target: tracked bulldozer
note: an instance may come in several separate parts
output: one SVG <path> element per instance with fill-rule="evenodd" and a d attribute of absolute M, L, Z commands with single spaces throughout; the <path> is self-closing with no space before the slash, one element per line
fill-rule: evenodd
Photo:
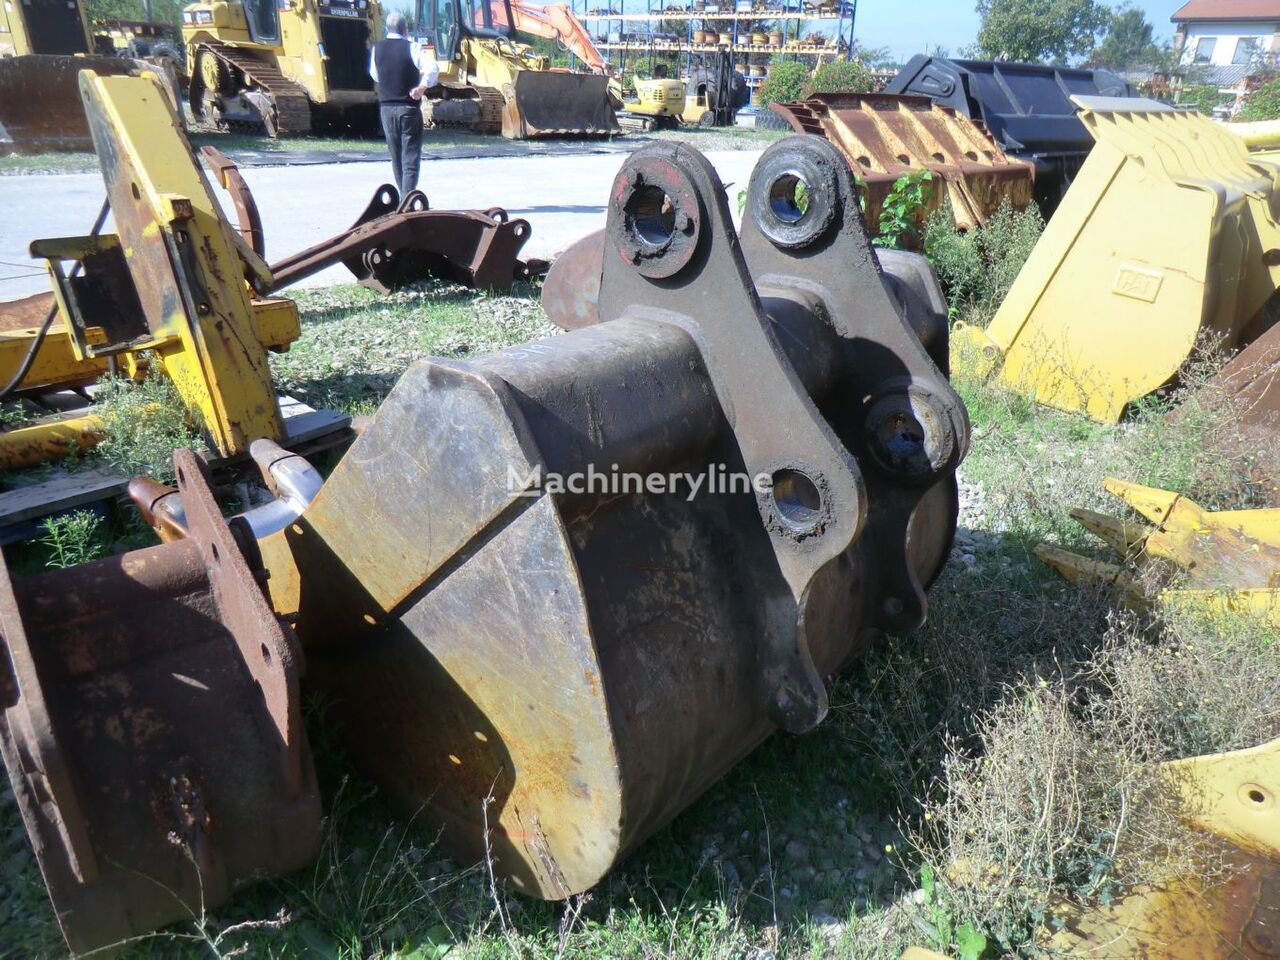
<path fill-rule="evenodd" d="M 608 78 L 602 73 L 584 73 L 551 68 L 548 59 L 517 39 L 518 20 L 507 0 L 418 0 L 417 21 L 428 29 L 440 72 L 439 87 L 429 90 L 423 102 L 424 120 L 430 125 L 461 127 L 484 132 L 500 132 L 508 139 L 569 136 L 607 136 L 620 132 Z"/>
<path fill-rule="evenodd" d="M 130 73 L 146 66 L 136 60 L 96 55 L 94 40 L 83 6 L 76 0 L 26 0 L 0 5 L 0 154 L 12 152 L 33 153 L 54 150 L 85 150 L 93 148 L 79 93 L 78 73 L 87 68 L 101 75 Z"/>
<path fill-rule="evenodd" d="M 267 440 L 250 447 L 276 499 L 229 521 L 221 517 L 201 462 L 190 450 L 175 454 L 176 489 L 138 483 L 131 493 L 163 534 L 158 546 L 31 578 L 12 577 L 0 561 L 0 749 L 60 922 L 73 951 L 92 950 L 213 908 L 256 877 L 294 870 L 319 852 L 322 810 L 300 705 L 304 686 L 324 695 L 353 758 L 406 813 L 430 815 L 461 862 L 488 861 L 516 892 L 556 900 L 590 888 L 771 733 L 808 731 L 828 713 L 827 680 L 886 632 L 909 632 L 926 618 L 926 589 L 946 562 L 957 519 L 956 469 L 969 447 L 968 415 L 946 377 L 947 331 L 918 257 L 895 263 L 897 288 L 882 273 L 863 226 L 853 177 L 832 147 L 808 137 L 771 145 L 752 174 L 741 236 L 714 168 L 687 144 L 655 143 L 626 158 L 609 194 L 604 258 L 575 255 L 561 269 L 593 290 L 596 323 L 469 361 L 423 360 L 411 367 L 327 479 Z M 138 89 L 103 86 L 121 118 Z M 563 326 L 568 299 L 547 303 Z"/>
<path fill-rule="evenodd" d="M 272 137 L 309 133 L 318 128 L 352 129 L 363 132 L 377 130 L 377 99 L 368 67 L 371 45 L 382 37 L 383 19 L 380 0 L 303 0 L 283 4 L 272 0 L 215 0 L 188 5 L 183 12 L 182 36 L 186 47 L 190 105 L 195 115 L 217 125 L 261 131 Z"/>

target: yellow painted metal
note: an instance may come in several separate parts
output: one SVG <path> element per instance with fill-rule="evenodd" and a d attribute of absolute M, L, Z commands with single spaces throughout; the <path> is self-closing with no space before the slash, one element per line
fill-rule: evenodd
<path fill-rule="evenodd" d="M 149 335 L 128 344 L 131 350 L 151 349 L 162 371 L 170 377 L 188 408 L 198 415 L 218 451 L 224 456 L 247 452 L 250 441 L 262 437 L 281 439 L 282 424 L 263 344 L 259 342 L 240 249 L 193 155 L 157 76 L 101 77 L 86 71 L 80 81 L 119 237 Z"/>
<path fill-rule="evenodd" d="M 75 452 L 84 452 L 97 445 L 105 429 L 105 423 L 98 415 L 87 415 L 82 417 L 66 418 L 0 432 L 0 469 L 8 470 L 21 469 L 63 459 Z"/>
<path fill-rule="evenodd" d="M 188 57 L 187 72 L 193 74 L 201 44 L 215 42 L 249 51 L 277 70 L 287 79 L 303 87 L 311 103 L 345 106 L 360 103 L 375 104 L 375 93 L 335 89 L 327 67 L 327 57 L 322 53 L 324 41 L 321 5 L 315 0 L 294 0 L 277 4 L 279 20 L 279 41 L 275 43 L 258 42 L 251 36 L 243 3 L 239 0 L 216 0 L 196 3 L 184 7 L 182 34 Z M 379 0 L 370 0 L 360 14 L 368 27 L 370 45 L 385 36 L 383 8 Z"/>
<path fill-rule="evenodd" d="M 64 313 L 46 335 L 38 350 L 31 368 L 19 387 L 24 391 L 65 389 L 94 383 L 109 371 L 108 355 L 91 350 L 88 356 L 81 354 L 75 340 L 68 331 Z M 279 298 L 251 300 L 256 338 L 268 350 L 283 351 L 300 336 L 299 318 L 293 301 Z M 18 370 L 38 332 L 36 327 L 0 328 L 0 383 L 8 383 Z M 144 352 L 115 353 L 119 375 L 141 380 L 150 368 Z M 108 343 L 104 328 L 92 326 L 86 330 L 89 346 L 103 346 Z M 52 306 L 55 302 L 52 295 L 40 298 Z M 5 304 L 0 303 L 0 321 L 4 316 Z"/>
<path fill-rule="evenodd" d="M 1060 903 L 1052 913 L 1062 927 L 1046 934 L 1043 945 L 1051 956 L 1090 958 L 1160 958 L 1164 960 L 1207 960 L 1275 957 L 1280 941 L 1280 776 L 1280 739 L 1251 749 L 1190 758 L 1161 765 L 1169 789 L 1190 826 L 1223 841 L 1226 869 L 1222 877 L 1180 876 L 1152 882 L 1106 904 L 1085 909 Z"/>
<path fill-rule="evenodd" d="M 1239 137 L 1206 117 L 1135 99 L 1076 98 L 1080 117 L 1097 142 L 991 324 L 985 331 L 965 327 L 954 340 L 995 353 L 1003 383 L 1039 402 L 1107 422 L 1117 422 L 1128 405 L 1172 380 L 1206 333 L 1230 348 L 1274 291 L 1280 278 L 1280 225 L 1276 220 L 1278 168 L 1251 159 Z"/>
<path fill-rule="evenodd" d="M 58 49 L 46 48 L 34 40 L 27 19 L 31 14 L 32 3 L 19 0 L 0 0 L 0 57 L 55 54 L 91 53 L 94 48 L 90 24 L 82 2 L 38 4 L 41 15 L 50 19 L 45 31 L 45 35 L 56 40 Z M 51 29 L 55 20 L 59 21 L 55 30 Z"/>
<path fill-rule="evenodd" d="M 1280 508 L 1210 512 L 1179 494 L 1108 477 L 1104 487 L 1151 523 L 1131 523 L 1083 509 L 1072 510 L 1073 517 L 1107 544 L 1122 560 L 1118 563 L 1088 558 L 1043 543 L 1036 548 L 1036 556 L 1074 583 L 1116 586 L 1131 605 L 1144 607 L 1151 599 L 1149 588 L 1139 571 L 1152 561 L 1166 563 L 1185 572 L 1175 587 L 1160 591 L 1163 600 L 1213 613 L 1239 612 L 1267 618 L 1280 626 Z"/>
<path fill-rule="evenodd" d="M 624 103 L 624 109 L 629 113 L 645 116 L 668 118 L 679 118 L 685 107 L 686 91 L 685 84 L 680 80 L 668 78 L 655 78 L 645 79 L 637 76 L 633 79 L 637 100 Z"/>

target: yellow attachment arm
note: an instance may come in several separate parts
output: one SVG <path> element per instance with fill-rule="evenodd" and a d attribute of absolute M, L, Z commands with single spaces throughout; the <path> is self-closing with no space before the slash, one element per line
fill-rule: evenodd
<path fill-rule="evenodd" d="M 196 162 L 158 77 L 150 73 L 137 77 L 105 77 L 86 71 L 81 76 L 81 89 L 119 237 L 118 243 L 145 328 L 111 350 L 153 348 L 189 409 L 198 414 L 220 454 L 246 453 L 250 441 L 262 437 L 281 439 L 282 425 L 263 345 L 258 339 L 242 262 L 253 262 L 241 252 Z M 74 323 L 71 287 L 56 270 L 60 297 Z M 86 259 L 86 280 L 93 274 Z"/>

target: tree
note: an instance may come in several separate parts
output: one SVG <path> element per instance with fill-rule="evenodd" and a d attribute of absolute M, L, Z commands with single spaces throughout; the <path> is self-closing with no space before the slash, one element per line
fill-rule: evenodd
<path fill-rule="evenodd" d="M 1123 6 L 1112 11 L 1110 23 L 1105 37 L 1090 55 L 1089 62 L 1093 65 L 1119 71 L 1138 66 L 1149 66 L 1160 62 L 1164 57 L 1164 50 L 1154 42 L 1152 25 L 1147 22 L 1144 12 L 1138 8 Z"/>
<path fill-rule="evenodd" d="M 1107 29 L 1111 16 L 1110 10 L 1094 0 L 978 0 L 976 9 L 983 20 L 977 38 L 978 50 L 983 58 L 1034 62 L 1039 61 L 1065 62 L 1072 56 L 1081 57 L 1092 51 L 1097 37 Z"/>

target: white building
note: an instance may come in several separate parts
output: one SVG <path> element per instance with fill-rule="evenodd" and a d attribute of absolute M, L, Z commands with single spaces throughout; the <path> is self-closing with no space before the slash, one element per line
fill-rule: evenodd
<path fill-rule="evenodd" d="M 1275 62 L 1276 54 L 1280 52 L 1280 0 L 1189 0 L 1170 17 L 1175 26 L 1174 49 L 1184 64 L 1203 64 L 1224 79 L 1230 74 L 1242 76 L 1261 65 Z"/>

